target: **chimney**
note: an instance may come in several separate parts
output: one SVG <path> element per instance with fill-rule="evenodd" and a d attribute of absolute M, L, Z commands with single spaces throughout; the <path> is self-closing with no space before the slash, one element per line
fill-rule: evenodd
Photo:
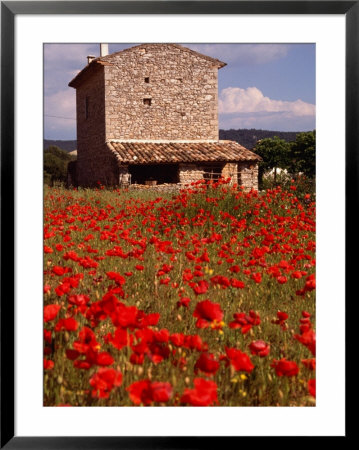
<path fill-rule="evenodd" d="M 108 44 L 103 44 L 102 42 L 100 45 L 100 55 L 101 57 L 105 56 L 109 54 Z"/>
<path fill-rule="evenodd" d="M 90 56 L 87 56 L 88 64 L 90 64 L 96 57 L 92 55 L 88 55 Z"/>

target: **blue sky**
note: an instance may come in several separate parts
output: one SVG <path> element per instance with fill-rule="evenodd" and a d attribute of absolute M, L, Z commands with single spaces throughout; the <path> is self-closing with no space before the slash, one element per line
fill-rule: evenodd
<path fill-rule="evenodd" d="M 253 128 L 280 131 L 307 131 L 315 129 L 315 44 L 181 44 L 227 63 L 225 67 L 219 70 L 219 126 L 223 129 Z M 87 55 L 99 56 L 100 44 L 44 44 L 44 138 L 49 139 L 76 139 L 76 109 L 75 90 L 67 86 L 69 82 L 87 63 Z M 137 44 L 109 44 L 110 54 Z"/>

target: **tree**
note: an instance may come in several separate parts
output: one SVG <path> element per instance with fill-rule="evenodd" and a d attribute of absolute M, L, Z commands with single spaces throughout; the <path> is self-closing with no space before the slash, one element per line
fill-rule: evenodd
<path fill-rule="evenodd" d="M 259 181 L 262 182 L 263 175 L 266 171 L 274 169 L 274 181 L 276 184 L 277 172 L 277 168 L 286 169 L 288 165 L 291 147 L 289 143 L 279 137 L 275 136 L 274 138 L 266 138 L 258 141 L 254 150 L 258 155 L 262 157 L 263 161 L 259 162 Z"/>
<path fill-rule="evenodd" d="M 315 130 L 311 132 L 306 132 L 298 133 L 295 141 L 291 142 L 290 159 L 289 165 L 288 167 L 291 173 L 294 174 L 302 173 L 312 180 L 315 176 L 316 170 L 315 166 L 316 150 L 316 134 Z"/>
<path fill-rule="evenodd" d="M 70 161 L 74 160 L 74 158 L 66 152 L 62 150 L 56 146 L 49 146 L 44 153 L 44 182 L 47 184 L 52 184 L 56 181 L 66 181 L 67 175 L 67 166 Z"/>

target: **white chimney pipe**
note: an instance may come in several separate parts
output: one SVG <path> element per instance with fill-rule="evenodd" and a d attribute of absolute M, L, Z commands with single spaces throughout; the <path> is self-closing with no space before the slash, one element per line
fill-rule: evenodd
<path fill-rule="evenodd" d="M 90 64 L 96 57 L 92 55 L 88 55 L 90 56 L 87 56 L 88 64 Z"/>
<path fill-rule="evenodd" d="M 108 44 L 103 44 L 102 42 L 100 45 L 100 55 L 101 57 L 105 56 L 109 54 Z"/>

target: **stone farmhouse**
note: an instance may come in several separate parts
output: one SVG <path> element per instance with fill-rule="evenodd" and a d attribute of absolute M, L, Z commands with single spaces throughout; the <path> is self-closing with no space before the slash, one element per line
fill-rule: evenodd
<path fill-rule="evenodd" d="M 129 181 L 133 184 L 191 183 L 203 179 L 215 179 L 221 176 L 228 177 L 248 189 L 258 189 L 258 166 L 259 156 L 233 141 L 219 140 L 218 119 L 218 70 L 227 64 L 176 44 L 143 44 L 112 54 L 102 52 L 100 57 L 88 57 L 88 64 L 68 85 L 76 89 L 77 115 L 77 162 L 69 170 L 70 182 L 82 186 L 90 186 L 100 182 L 106 185 L 120 185 Z"/>

